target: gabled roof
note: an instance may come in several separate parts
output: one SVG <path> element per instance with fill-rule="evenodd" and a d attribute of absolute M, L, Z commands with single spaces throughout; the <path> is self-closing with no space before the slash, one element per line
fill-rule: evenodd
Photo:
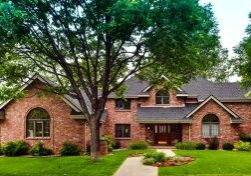
<path fill-rule="evenodd" d="M 211 100 L 213 100 L 215 102 L 225 110 L 231 115 L 232 115 L 232 117 L 236 119 L 240 119 L 240 117 L 231 110 L 217 99 L 217 98 L 212 95 L 211 95 L 198 106 L 193 110 L 185 116 L 185 118 L 189 118 L 190 117 L 201 108 L 207 103 Z"/>
<path fill-rule="evenodd" d="M 216 83 L 205 79 L 200 77 L 196 77 L 196 78 L 190 81 L 186 84 L 185 84 L 177 90 L 177 96 L 181 96 L 199 98 L 197 99 L 201 102 L 203 101 L 211 95 L 215 96 L 218 99 L 222 102 L 234 102 L 241 101 L 239 102 L 247 101 L 251 101 L 251 98 L 245 96 L 245 94 L 250 90 L 244 90 L 240 89 L 240 84 L 237 82 L 231 82 Z M 125 83 L 128 88 L 124 95 L 124 96 L 128 98 L 137 97 L 148 97 L 149 95 L 149 91 L 152 86 L 146 81 L 139 80 L 136 76 L 135 76 L 125 81 Z M 108 98 L 112 98 L 116 97 L 115 94 L 111 94 Z"/>
<path fill-rule="evenodd" d="M 202 101 L 204 100 L 211 95 L 215 96 L 216 97 L 221 101 L 228 101 L 240 99 L 244 100 L 251 100 L 250 98 L 245 96 L 246 93 L 248 93 L 248 90 L 246 90 L 240 89 L 240 84 L 237 82 L 227 82 L 217 83 L 204 79 L 201 77 L 197 77 L 193 80 L 192 80 L 188 83 L 182 86 L 182 89 L 191 95 L 197 95 L 199 100 Z"/>
<path fill-rule="evenodd" d="M 20 90 L 20 92 L 24 90 L 31 84 L 36 80 L 38 80 L 50 86 L 56 86 L 54 82 L 50 81 L 50 80 L 45 78 L 38 74 L 34 74 L 20 89 L 19 92 Z M 81 109 L 78 101 L 75 99 L 68 95 L 63 95 L 65 96 L 62 96 L 63 101 L 67 104 L 73 109 L 77 112 L 81 112 Z M 14 99 L 10 99 L 4 102 L 0 105 L 0 110 L 2 109 L 12 101 Z"/>

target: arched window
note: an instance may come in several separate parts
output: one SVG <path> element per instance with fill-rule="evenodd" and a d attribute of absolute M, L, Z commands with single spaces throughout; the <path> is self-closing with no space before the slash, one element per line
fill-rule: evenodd
<path fill-rule="evenodd" d="M 156 95 L 156 104 L 169 104 L 169 92 L 165 90 L 161 90 L 157 92 Z"/>
<path fill-rule="evenodd" d="M 26 136 L 29 137 L 49 137 L 50 135 L 50 117 L 47 111 L 42 108 L 36 108 L 32 110 L 31 110 L 27 116 L 26 125 L 27 129 L 26 132 Z"/>
<path fill-rule="evenodd" d="M 219 123 L 220 125 L 219 118 L 215 115 L 213 114 L 209 114 L 205 116 L 202 121 L 202 129 L 203 137 L 218 137 L 219 135 Z"/>

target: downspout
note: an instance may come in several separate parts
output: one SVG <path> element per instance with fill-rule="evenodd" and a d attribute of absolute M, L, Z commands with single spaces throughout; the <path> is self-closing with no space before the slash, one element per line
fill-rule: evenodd
<path fill-rule="evenodd" d="M 190 129 L 191 125 L 190 123 L 188 127 L 189 129 L 188 128 L 189 137 L 189 141 L 191 141 L 191 127 Z"/>

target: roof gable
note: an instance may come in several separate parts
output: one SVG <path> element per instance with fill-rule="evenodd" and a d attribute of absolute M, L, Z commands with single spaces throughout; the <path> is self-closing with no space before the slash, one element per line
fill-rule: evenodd
<path fill-rule="evenodd" d="M 19 90 L 20 92 L 24 90 L 36 80 L 42 81 L 41 82 L 53 87 L 56 86 L 53 82 L 45 78 L 38 74 L 34 74 L 31 78 L 32 79 L 29 79 L 22 87 L 21 86 Z M 77 112 L 81 112 L 80 108 L 78 104 L 79 103 L 72 101 L 75 100 L 68 95 L 65 95 L 61 97 L 64 102 Z M 2 109 L 10 103 L 13 99 L 14 98 L 10 99 L 4 102 L 0 105 L 0 110 Z"/>
<path fill-rule="evenodd" d="M 240 117 L 231 110 L 217 99 L 217 98 L 212 95 L 211 95 L 206 99 L 197 107 L 184 117 L 187 118 L 189 118 L 190 117 L 201 108 L 211 100 L 213 100 L 215 102 L 230 114 L 236 119 L 240 119 Z"/>

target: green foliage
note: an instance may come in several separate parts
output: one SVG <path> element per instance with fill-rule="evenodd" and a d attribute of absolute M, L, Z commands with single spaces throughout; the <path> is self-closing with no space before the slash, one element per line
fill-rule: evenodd
<path fill-rule="evenodd" d="M 195 150 L 196 148 L 196 143 L 190 142 L 180 142 L 175 145 L 175 146 L 177 149 L 186 150 Z"/>
<path fill-rule="evenodd" d="M 241 80 L 241 84 L 242 88 L 249 89 L 251 84 L 251 73 L 250 75 L 251 69 L 251 23 L 247 26 L 246 31 L 247 36 L 243 38 L 239 45 L 235 48 L 235 52 L 237 55 L 237 57 L 233 58 L 232 61 L 232 65 L 234 65 L 234 70 L 233 68 L 234 73 L 238 74 L 242 79 Z M 249 15 L 249 19 L 251 19 L 251 12 Z M 249 96 L 251 92 L 250 92 L 246 95 Z"/>
<path fill-rule="evenodd" d="M 145 153 L 144 155 L 144 159 L 153 158 L 155 162 L 162 162 L 166 160 L 166 158 L 165 153 L 161 152 L 153 151 L 151 152 Z"/>
<path fill-rule="evenodd" d="M 242 134 L 239 136 L 241 141 L 248 142 L 250 142 L 251 144 L 251 134 Z"/>
<path fill-rule="evenodd" d="M 106 141 L 108 146 L 108 151 L 111 152 L 114 148 L 116 145 L 116 141 L 109 135 L 103 135 L 103 137 L 102 135 L 100 139 Z"/>
<path fill-rule="evenodd" d="M 61 157 L 62 156 L 75 156 L 80 155 L 80 151 L 79 147 L 75 144 L 73 144 L 69 142 L 65 142 L 63 145 L 63 146 L 60 150 Z"/>
<path fill-rule="evenodd" d="M 18 91 L 17 87 L 25 81 L 25 77 L 35 71 L 44 74 L 52 79 L 58 86 L 52 91 L 61 94 L 65 92 L 75 94 L 76 98 L 84 103 L 81 110 L 90 118 L 104 110 L 107 97 L 110 93 L 116 92 L 120 97 L 125 88 L 121 87 L 127 78 L 145 68 L 149 67 L 150 70 L 143 71 L 143 75 L 150 80 L 159 81 L 160 75 L 164 75 L 171 80 L 165 85 L 178 86 L 202 72 L 206 72 L 218 63 L 218 56 L 220 48 L 217 24 L 214 19 L 211 5 L 201 5 L 198 0 L 121 0 L 99 1 L 92 0 L 86 1 L 71 1 L 51 0 L 46 1 L 14 0 L 0 1 L 0 79 L 4 77 L 10 86 L 5 87 L 15 88 L 13 92 Z M 11 99 L 16 93 L 0 94 L 1 95 L 9 95 Z M 87 102 L 91 103 L 92 110 L 87 109 Z M 85 91 L 86 96 L 80 93 L 80 88 Z M 98 127 L 99 121 L 90 125 Z M 13 71 L 6 72 L 6 70 L 17 70 L 17 72 Z M 2 59 L 7 62 L 1 63 Z M 20 74 L 18 69 L 20 65 Z M 16 62 L 11 62 L 16 59 Z"/>
<path fill-rule="evenodd" d="M 90 81 L 89 85 L 95 81 L 95 87 L 100 88 L 104 87 L 103 80 L 108 68 L 110 81 L 108 87 L 113 87 L 120 78 L 125 78 L 130 69 L 137 68 L 134 73 L 149 64 L 153 62 L 151 70 L 147 79 L 156 80 L 151 77 L 159 78 L 160 73 L 171 79 L 173 84 L 187 81 L 192 77 L 211 68 L 219 63 L 218 56 L 220 49 L 217 25 L 210 5 L 202 5 L 196 0 L 191 0 L 169 1 L 171 0 L 143 1 L 138 0 L 132 1 L 123 0 L 103 1 L 90 1 L 86 2 L 72 1 L 66 1 L 62 4 L 60 0 L 50 1 L 33 1 L 21 0 L 17 1 L 11 0 L 7 2 L 3 1 L 0 2 L 0 32 L 1 40 L 0 47 L 3 54 L 2 58 L 8 61 L 0 65 L 6 70 L 6 65 L 10 65 L 12 71 L 4 72 L 15 77 L 22 78 L 35 71 L 44 73 L 50 77 L 53 77 L 55 81 L 62 84 L 63 89 L 72 87 L 64 76 L 69 77 L 64 71 L 67 64 L 79 61 L 79 64 L 84 68 L 79 71 L 76 67 L 72 69 L 75 81 L 79 84 L 83 84 L 81 77 L 89 77 L 86 81 Z M 125 88 L 122 83 L 113 90 L 122 97 Z M 106 60 L 113 58 L 109 65 L 113 67 L 106 68 Z M 55 68 L 61 76 L 58 77 L 61 81 L 55 78 Z M 61 64 L 62 59 L 66 58 L 69 63 Z M 13 79 L 15 84 L 22 79 Z M 18 59 L 19 62 L 10 62 L 14 59 Z M 130 63 L 134 67 L 127 67 Z M 145 50 L 150 52 L 146 54 Z"/>
<path fill-rule="evenodd" d="M 11 142 L 7 142 L 2 148 L 2 151 L 5 156 L 19 156 L 28 154 L 29 146 L 25 141 L 9 141 Z"/>
<path fill-rule="evenodd" d="M 41 142 L 39 142 L 33 146 L 30 152 L 33 156 L 45 156 L 50 155 L 52 154 L 52 150 L 48 148 L 45 148 L 43 143 Z"/>
<path fill-rule="evenodd" d="M 237 150 L 242 151 L 250 151 L 251 149 L 251 147 L 250 142 L 247 142 L 239 141 L 235 143 L 234 146 Z"/>
<path fill-rule="evenodd" d="M 203 143 L 197 143 L 195 147 L 196 150 L 205 150 L 206 149 L 206 145 Z"/>
<path fill-rule="evenodd" d="M 135 142 L 131 142 L 128 147 L 130 149 L 134 150 L 147 149 L 149 145 L 144 141 L 133 141 Z"/>
<path fill-rule="evenodd" d="M 223 150 L 233 150 L 234 149 L 234 145 L 230 143 L 224 143 L 222 146 Z"/>
<path fill-rule="evenodd" d="M 142 161 L 144 165 L 152 165 L 156 163 L 155 159 L 153 158 L 144 158 L 146 159 L 142 159 L 144 160 Z"/>

